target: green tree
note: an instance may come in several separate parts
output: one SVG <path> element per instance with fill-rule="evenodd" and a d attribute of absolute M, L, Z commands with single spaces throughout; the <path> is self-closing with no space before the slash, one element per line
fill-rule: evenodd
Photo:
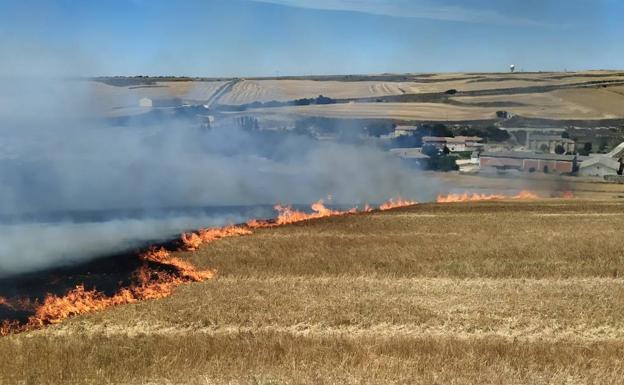
<path fill-rule="evenodd" d="M 592 152 L 592 143 L 590 142 L 585 142 L 583 148 L 579 149 L 579 151 L 578 151 L 580 155 L 587 156 Z"/>
<path fill-rule="evenodd" d="M 436 146 L 430 145 L 424 145 L 421 150 L 422 154 L 426 155 L 433 158 L 433 157 L 437 157 L 441 155 L 441 151 Z"/>
<path fill-rule="evenodd" d="M 524 145 L 527 141 L 527 132 L 523 130 L 519 130 L 519 131 L 514 132 L 514 137 L 515 135 L 516 140 L 519 144 Z"/>
<path fill-rule="evenodd" d="M 608 143 L 606 139 L 602 139 L 600 144 L 599 151 L 597 152 L 602 153 L 606 153 L 608 149 Z"/>
<path fill-rule="evenodd" d="M 437 123 L 432 126 L 429 126 L 425 127 L 428 132 L 428 135 L 432 136 L 443 137 L 453 137 L 454 135 L 451 129 L 450 129 L 445 125 L 441 123 Z"/>
<path fill-rule="evenodd" d="M 485 137 L 495 142 L 503 142 L 509 140 L 510 136 L 509 132 L 492 125 L 485 128 Z"/>

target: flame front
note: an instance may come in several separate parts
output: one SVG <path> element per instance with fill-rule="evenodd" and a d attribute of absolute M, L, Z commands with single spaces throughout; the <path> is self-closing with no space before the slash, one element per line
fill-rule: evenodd
<path fill-rule="evenodd" d="M 26 299 L 7 299 L 0 296 L 0 305 L 12 309 L 23 309 L 34 310 L 34 314 L 24 323 L 12 320 L 3 320 L 0 324 L 0 336 L 37 329 L 48 325 L 57 324 L 70 317 L 101 310 L 118 305 L 129 304 L 144 300 L 163 298 L 171 294 L 175 288 L 184 283 L 199 282 L 213 278 L 217 272 L 210 270 L 199 270 L 189 262 L 173 257 L 169 251 L 163 248 L 152 248 L 136 256 L 142 263 L 133 274 L 132 284 L 128 287 L 120 288 L 117 293 L 109 296 L 95 289 L 89 290 L 83 285 L 79 285 L 62 296 L 48 294 L 42 303 L 33 303 Z M 361 211 L 356 208 L 343 211 L 328 208 L 321 199 L 311 205 L 312 212 L 308 213 L 294 209 L 290 206 L 277 205 L 274 207 L 278 214 L 276 220 L 263 220 L 253 219 L 244 224 L 202 229 L 195 232 L 181 234 L 180 243 L 184 250 L 193 251 L 204 245 L 224 238 L 251 235 L 255 229 L 274 227 L 321 218 L 374 211 L 367 203 Z M 398 198 L 382 204 L 378 209 L 383 210 L 413 205 L 417 202 Z"/>
<path fill-rule="evenodd" d="M 574 197 L 574 195 L 572 191 L 564 191 L 561 196 L 564 199 L 573 199 Z"/>
<path fill-rule="evenodd" d="M 402 199 L 400 197 L 396 199 L 391 199 L 384 203 L 380 205 L 379 209 L 382 211 L 409 206 L 416 205 L 418 202 L 410 200 L 406 200 Z"/>
<path fill-rule="evenodd" d="M 311 205 L 312 213 L 307 213 L 293 209 L 291 206 L 276 205 L 274 208 L 278 213 L 276 221 L 276 225 L 282 225 L 326 217 L 344 215 L 351 213 L 356 213 L 358 209 L 354 208 L 346 211 L 339 211 L 330 209 L 326 207 L 323 200 L 319 200 Z"/>
<path fill-rule="evenodd" d="M 458 194 L 438 195 L 436 202 L 440 203 L 473 202 L 478 201 L 505 200 L 532 200 L 540 198 L 536 193 L 528 191 L 522 191 L 515 195 L 493 194 L 468 193 Z"/>
<path fill-rule="evenodd" d="M 202 281 L 214 277 L 215 272 L 210 270 L 198 270 L 188 262 L 172 257 L 167 249 L 151 249 L 137 256 L 143 263 L 134 273 L 134 283 L 128 287 L 120 289 L 115 295 L 108 296 L 94 289 L 89 291 L 81 284 L 62 296 L 48 294 L 41 304 L 34 304 L 35 311 L 34 315 L 30 316 L 25 324 L 14 321 L 4 320 L 0 326 L 0 335 L 4 335 L 31 330 L 58 323 L 72 316 L 103 310 L 112 306 L 134 303 L 143 300 L 163 298 L 171 294 L 176 287 L 184 283 Z M 149 263 L 160 265 L 167 269 L 161 270 L 151 267 Z M 7 306 L 13 305 L 4 299 L 0 304 Z"/>
<path fill-rule="evenodd" d="M 181 237 L 181 241 L 185 247 L 186 250 L 191 251 L 195 250 L 201 246 L 202 244 L 212 242 L 222 238 L 237 236 L 248 235 L 252 233 L 250 229 L 243 226 L 225 226 L 227 227 L 215 228 L 209 228 L 200 230 L 194 233 L 184 233 Z"/>

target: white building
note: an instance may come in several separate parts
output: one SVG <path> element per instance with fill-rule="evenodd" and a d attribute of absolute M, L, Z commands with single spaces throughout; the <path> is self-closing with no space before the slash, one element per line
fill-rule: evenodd
<path fill-rule="evenodd" d="M 141 98 L 139 101 L 139 106 L 142 107 L 149 108 L 153 107 L 153 103 L 152 99 L 148 98 Z"/>
<path fill-rule="evenodd" d="M 624 141 L 617 146 L 610 152 L 607 154 L 606 155 L 606 156 L 614 159 L 618 159 L 624 156 Z"/>
<path fill-rule="evenodd" d="M 475 173 L 479 171 L 480 169 L 478 161 L 476 163 L 471 159 L 458 159 L 457 158 L 456 163 L 459 168 L 459 171 L 465 173 Z"/>
<path fill-rule="evenodd" d="M 402 125 L 404 126 L 396 126 L 394 129 L 394 137 L 397 137 L 406 135 L 410 135 L 418 131 L 418 127 L 416 126 L 408 126 Z"/>
<path fill-rule="evenodd" d="M 549 135 L 535 134 L 529 133 L 527 136 L 527 148 L 534 151 L 539 151 L 549 153 L 555 153 L 558 146 L 563 147 L 565 153 L 575 153 L 575 142 L 568 138 L 564 138 L 559 135 Z"/>
<path fill-rule="evenodd" d="M 389 150 L 391 154 L 398 157 L 404 161 L 408 161 L 416 165 L 421 166 L 425 166 L 430 158 L 430 157 L 425 154 L 423 154 L 419 148 L 395 148 Z"/>
<path fill-rule="evenodd" d="M 456 137 L 439 137 L 425 136 L 422 138 L 423 146 L 433 146 L 442 149 L 446 147 L 452 152 L 459 152 L 474 151 L 482 148 L 485 146 L 481 142 L 483 139 L 479 137 L 458 136 Z"/>
<path fill-rule="evenodd" d="M 618 171 L 620 167 L 620 162 L 610 157 L 604 156 L 594 156 L 582 161 L 579 168 L 578 174 L 582 176 L 591 176 L 604 177 L 608 175 L 617 175 Z"/>
<path fill-rule="evenodd" d="M 584 176 L 590 176 L 605 177 L 611 175 L 618 175 L 618 171 L 623 168 L 624 160 L 624 142 L 616 146 L 612 151 L 607 154 L 590 156 L 590 157 L 582 161 L 579 168 L 578 174 Z"/>

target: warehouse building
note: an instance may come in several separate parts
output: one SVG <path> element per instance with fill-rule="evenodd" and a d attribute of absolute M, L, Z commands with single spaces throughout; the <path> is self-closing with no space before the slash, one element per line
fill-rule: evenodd
<path fill-rule="evenodd" d="M 577 157 L 573 155 L 544 154 L 529 152 L 483 152 L 479 159 L 480 169 L 512 170 L 513 169 L 530 172 L 559 173 L 571 173 L 577 169 Z"/>
<path fill-rule="evenodd" d="M 393 148 L 395 149 L 390 149 L 390 153 L 397 157 L 401 159 L 407 164 L 424 168 L 428 165 L 430 157 L 422 153 L 420 149 L 416 148 Z"/>
<path fill-rule="evenodd" d="M 445 137 L 425 136 L 422 138 L 423 146 L 433 146 L 442 149 L 446 147 L 452 152 L 464 152 L 469 151 L 471 152 L 485 147 L 482 143 L 483 139 L 479 137 L 464 136 L 450 137 Z"/>
<path fill-rule="evenodd" d="M 531 150 L 551 153 L 555 153 L 557 148 L 559 145 L 563 149 L 565 153 L 575 153 L 575 142 L 568 138 L 563 138 L 559 135 L 545 135 L 529 134 L 527 138 L 527 147 Z"/>
<path fill-rule="evenodd" d="M 153 107 L 153 103 L 152 99 L 144 97 L 139 100 L 139 106 L 145 108 L 149 108 Z"/>
<path fill-rule="evenodd" d="M 605 156 L 592 156 L 582 162 L 579 171 L 579 175 L 584 176 L 591 176 L 604 177 L 610 175 L 618 175 L 619 172 L 622 166 L 622 159 L 618 160 Z"/>
<path fill-rule="evenodd" d="M 397 137 L 402 136 L 411 135 L 418 131 L 419 128 L 417 126 L 413 126 L 399 125 L 394 128 L 394 137 Z"/>

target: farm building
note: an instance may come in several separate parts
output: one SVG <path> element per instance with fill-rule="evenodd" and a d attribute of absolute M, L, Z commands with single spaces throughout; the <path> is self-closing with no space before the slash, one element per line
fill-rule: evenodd
<path fill-rule="evenodd" d="M 457 158 L 456 163 L 459 168 L 459 171 L 465 173 L 471 173 L 475 172 L 475 173 L 479 171 L 479 165 L 477 160 L 476 164 L 472 159 L 458 159 Z"/>
<path fill-rule="evenodd" d="M 620 160 L 620 158 L 624 157 L 624 142 L 622 142 L 611 151 L 604 155 L 611 158 Z"/>
<path fill-rule="evenodd" d="M 582 162 L 579 168 L 579 175 L 586 176 L 593 176 L 604 177 L 608 175 L 617 175 L 620 169 L 622 160 L 623 159 L 617 160 L 607 156 L 592 156 Z"/>
<path fill-rule="evenodd" d="M 513 169 L 532 172 L 537 171 L 548 173 L 552 172 L 557 173 L 571 173 L 576 169 L 577 161 L 577 157 L 573 155 L 544 154 L 529 152 L 483 152 L 479 158 L 480 169 Z"/>
<path fill-rule="evenodd" d="M 567 153 L 574 153 L 575 149 L 575 142 L 572 140 L 567 138 L 563 138 L 559 135 L 539 135 L 529 134 L 527 137 L 527 147 L 531 150 L 551 153 L 555 153 L 557 146 L 562 146 L 566 154 Z"/>
<path fill-rule="evenodd" d="M 142 107 L 148 107 L 148 108 L 153 106 L 153 102 L 152 99 L 148 98 L 141 98 L 139 101 L 139 106 Z"/>
<path fill-rule="evenodd" d="M 433 146 L 441 149 L 447 147 L 452 152 L 461 152 L 478 150 L 484 146 L 481 142 L 483 139 L 479 137 L 458 136 L 456 137 L 441 137 L 425 136 L 422 138 L 423 146 Z"/>
<path fill-rule="evenodd" d="M 418 130 L 418 126 L 411 126 L 399 125 L 394 128 L 394 136 L 397 137 L 399 136 L 410 135 Z"/>
<path fill-rule="evenodd" d="M 417 166 L 422 167 L 426 166 L 428 161 L 430 158 L 429 156 L 422 153 L 420 149 L 414 148 L 393 148 L 395 149 L 390 149 L 390 153 L 407 162 Z"/>

